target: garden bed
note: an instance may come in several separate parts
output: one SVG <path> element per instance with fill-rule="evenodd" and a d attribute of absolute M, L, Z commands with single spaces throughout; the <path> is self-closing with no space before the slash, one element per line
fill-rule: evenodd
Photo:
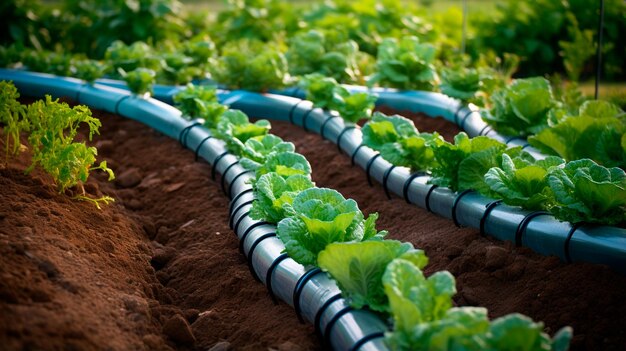
<path fill-rule="evenodd" d="M 255 350 L 269 348 L 283 350 L 320 348 L 311 326 L 299 323 L 292 308 L 282 303 L 274 306 L 263 285 L 255 282 L 243 257 L 239 252 L 237 239 L 228 227 L 228 200 L 222 193 L 218 183 L 210 179 L 210 166 L 194 161 L 193 153 L 183 149 L 174 141 L 136 122 L 95 111 L 102 122 L 101 136 L 94 138 L 101 157 L 109 161 L 118 178 L 114 183 L 107 183 L 103 175 L 92 177 L 86 187 L 91 193 L 100 192 L 115 197 L 117 202 L 98 210 L 89 203 L 72 201 L 49 186 L 50 180 L 38 173 L 24 177 L 23 172 L 29 163 L 25 153 L 17 160 L 9 158 L 9 165 L 1 170 L 0 237 L 2 283 L 0 283 L 0 343 L 12 349 L 34 348 L 39 349 L 93 349 L 108 348 L 116 350 L 141 349 L 209 349 L 213 346 Z"/>
<path fill-rule="evenodd" d="M 91 204 L 70 201 L 44 185 L 45 191 L 37 190 L 48 181 L 39 175 L 24 177 L 20 174 L 28 162 L 24 158 L 3 170 L 3 182 L 11 185 L 4 187 L 9 206 L 2 210 L 8 244 L 3 274 L 9 278 L 2 309 L 19 322 L 2 327 L 8 345 L 24 346 L 49 337 L 65 346 L 68 338 L 78 346 L 99 345 L 114 336 L 123 335 L 121 349 L 143 344 L 151 348 L 210 348 L 223 341 L 236 348 L 314 349 L 319 347 L 311 326 L 298 324 L 292 309 L 284 304 L 273 305 L 262 285 L 254 282 L 244 259 L 237 251 L 237 239 L 228 228 L 227 199 L 220 191 L 219 182 L 210 181 L 211 166 L 194 162 L 193 153 L 182 149 L 176 142 L 134 122 L 98 112 L 103 121 L 102 136 L 95 141 L 102 155 L 118 173 L 118 181 L 113 185 L 95 177 L 88 189 L 114 196 L 119 202 L 98 212 Z M 401 199 L 386 200 L 379 185 L 369 189 L 363 170 L 350 167 L 350 158 L 338 152 L 332 143 L 285 122 L 273 122 L 275 134 L 292 141 L 314 166 L 313 178 L 318 186 L 334 188 L 359 202 L 366 213 L 381 213 L 380 227 L 389 229 L 391 238 L 412 242 L 417 247 L 425 249 L 431 260 L 426 272 L 448 269 L 457 277 L 459 292 L 454 300 L 460 305 L 488 306 L 492 318 L 513 312 L 521 312 L 546 323 L 546 331 L 550 333 L 565 325 L 573 325 L 575 333 L 571 349 L 619 349 L 626 341 L 626 337 L 620 326 L 626 319 L 621 299 L 626 288 L 626 279 L 603 266 L 588 264 L 562 264 L 557 258 L 540 256 L 526 249 L 480 236 L 477 230 L 458 228 L 450 221 L 408 204 Z M 63 238 L 64 232 L 51 231 L 49 240 L 32 246 L 12 228 L 23 227 L 37 228 L 37 223 L 23 218 L 35 218 L 50 202 L 59 203 L 63 210 L 49 211 L 56 219 L 69 208 L 77 212 L 74 226 L 83 227 L 85 223 L 102 223 L 102 227 L 89 227 L 90 233 Z M 458 131 L 453 124 L 421 115 L 411 115 L 419 130 L 438 131 L 448 140 Z M 63 311 L 78 311 L 65 322 L 43 316 L 32 333 L 24 314 L 47 316 L 55 309 Z M 105 226 L 107 219 L 130 231 L 128 239 Z M 86 264 L 68 267 L 67 250 Z M 79 303 L 101 296 L 109 303 L 83 306 Z M 80 278 L 95 273 L 107 276 L 101 283 Z M 30 264 L 31 274 L 8 274 Z M 22 296 L 11 290 L 14 286 L 24 287 Z M 102 269 L 87 262 L 108 262 Z M 85 324 L 83 314 L 97 320 Z M 14 281 L 31 276 L 22 286 Z M 107 267 L 113 267 L 116 274 L 106 275 Z M 25 185 L 30 196 L 22 197 Z M 33 201 L 42 201 L 46 204 L 29 205 Z M 48 280 L 59 286 L 50 287 Z M 70 297 L 61 289 L 70 290 Z"/>

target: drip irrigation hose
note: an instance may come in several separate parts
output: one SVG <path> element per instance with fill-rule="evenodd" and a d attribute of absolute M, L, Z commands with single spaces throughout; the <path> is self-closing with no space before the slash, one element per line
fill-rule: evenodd
<path fill-rule="evenodd" d="M 244 207 L 249 205 L 251 206 L 252 205 L 254 200 L 249 200 L 239 205 L 238 206 L 232 213 L 231 211 L 229 222 L 229 226 L 232 230 L 234 225 L 233 221 L 235 219 L 234 218 L 239 211 Z M 231 204 L 235 203 L 235 200 L 233 200 L 232 199 Z M 251 191 L 252 191 L 252 189 L 248 189 Z M 242 194 L 244 193 L 239 193 Z"/>
<path fill-rule="evenodd" d="M 225 156 L 229 155 L 229 153 L 228 151 L 224 151 L 222 154 L 218 155 L 212 163 L 211 176 L 212 180 L 216 180 L 216 177 L 217 167 L 219 163 Z"/>
<path fill-rule="evenodd" d="M 274 272 L 280 263 L 285 260 L 289 258 L 288 254 L 286 253 L 282 253 L 281 255 L 276 258 L 270 266 L 266 274 L 265 283 L 267 289 L 269 293 L 271 298 L 275 305 L 278 304 L 278 300 L 276 297 L 272 287 L 272 277 Z"/>
<path fill-rule="evenodd" d="M 427 211 L 433 213 L 433 212 L 430 205 L 430 199 L 432 192 L 439 186 L 435 185 L 432 185 L 428 191 L 425 198 L 425 207 Z"/>
<path fill-rule="evenodd" d="M 319 133 L 323 139 L 326 139 L 325 134 L 325 128 L 328 123 L 334 118 L 341 118 L 340 116 L 336 115 L 331 115 L 324 121 L 320 129 L 320 133 Z"/>
<path fill-rule="evenodd" d="M 549 215 L 549 213 L 545 211 L 535 211 L 528 214 L 527 214 L 519 224 L 515 233 L 515 243 L 517 247 L 522 246 L 522 237 L 525 230 L 528 225 L 535 217 L 543 215 Z"/>

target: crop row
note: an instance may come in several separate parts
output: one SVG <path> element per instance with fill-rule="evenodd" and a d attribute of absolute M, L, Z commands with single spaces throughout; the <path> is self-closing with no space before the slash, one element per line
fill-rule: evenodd
<path fill-rule="evenodd" d="M 409 350 L 417 348 L 444 349 L 461 346 L 467 349 L 567 349 L 571 331 L 567 328 L 559 331 L 553 340 L 541 331 L 542 326 L 525 317 L 514 313 L 489 322 L 486 309 L 475 307 L 453 307 L 451 298 L 456 292 L 453 275 L 445 271 L 437 272 L 426 278 L 422 271 L 428 260 L 424 252 L 407 243 L 384 239 L 387 232 L 377 230 L 375 224 L 378 215 L 374 213 L 365 218 L 355 201 L 345 198 L 335 190 L 315 187 L 310 178 L 311 168 L 305 157 L 297 153 L 293 144 L 268 133 L 271 125 L 265 119 L 250 123 L 246 115 L 237 110 L 227 110 L 219 117 L 216 125 L 211 130 L 213 135 L 225 141 L 228 150 L 239 157 L 239 164 L 255 174 L 252 181 L 254 198 L 249 217 L 277 225 L 276 235 L 285 245 L 286 253 L 297 262 L 307 267 L 318 266 L 336 280 L 344 296 L 353 308 L 367 308 L 393 318 L 393 329 L 385 335 L 388 346 L 395 350 Z M 216 98 L 208 101 L 191 97 L 189 89 L 174 97 L 185 116 L 192 117 L 210 105 L 217 104 Z M 201 89 L 203 96 L 212 95 Z"/>

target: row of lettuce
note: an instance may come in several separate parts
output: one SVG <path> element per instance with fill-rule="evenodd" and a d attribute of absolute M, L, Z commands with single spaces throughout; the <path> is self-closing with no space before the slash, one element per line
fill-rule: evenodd
<path fill-rule="evenodd" d="M 591 62 L 598 33 L 598 7 L 585 0 L 540 0 L 529 2 L 507 0 L 493 4 L 468 3 L 467 29 L 465 37 L 460 3 L 443 10 L 431 8 L 434 1 L 366 0 L 362 1 L 336 0 L 297 2 L 274 0 L 226 0 L 225 5 L 205 6 L 184 6 L 176 0 L 104 1 L 92 2 L 69 0 L 43 4 L 35 0 L 6 0 L 0 10 L 1 45 L 15 42 L 23 46 L 39 49 L 63 49 L 101 59 L 109 45 L 117 39 L 129 44 L 142 41 L 169 48 L 208 35 L 219 47 L 243 39 L 266 43 L 285 52 L 287 48 L 298 45 L 322 58 L 319 67 L 343 75 L 337 79 L 355 79 L 360 75 L 341 71 L 348 66 L 346 58 L 355 57 L 370 68 L 379 45 L 387 37 L 398 38 L 409 35 L 418 36 L 422 42 L 433 43 L 437 49 L 438 57 L 449 62 L 460 51 L 466 52 L 473 62 L 511 52 L 522 59 L 520 67 L 523 76 L 550 74 L 557 72 L 567 73 L 574 81 L 580 74 L 588 78 L 595 68 Z M 620 43 L 626 29 L 624 18 L 626 6 L 621 0 L 604 0 L 604 20 L 603 75 L 613 79 L 626 76 L 622 62 L 626 50 Z M 325 38 L 314 45 L 306 37 L 311 28 L 319 31 Z M 292 69 L 296 75 L 298 69 L 307 68 L 305 64 Z M 332 67 L 333 62 L 344 63 L 343 67 Z"/>
<path fill-rule="evenodd" d="M 94 134 L 99 134 L 100 120 L 92 116 L 91 111 L 85 106 L 79 105 L 72 107 L 65 103 L 53 100 L 48 94 L 44 100 L 39 100 L 27 105 L 21 104 L 18 100 L 20 95 L 12 82 L 0 81 L 0 120 L 5 136 L 5 162 L 9 155 L 15 156 L 25 149 L 29 148 L 31 155 L 31 164 L 25 171 L 26 175 L 36 169 L 42 170 L 49 175 L 57 186 L 59 193 L 71 192 L 74 199 L 91 202 L 100 208 L 100 204 L 107 204 L 115 200 L 111 197 L 105 195 L 97 197 L 86 193 L 83 185 L 87 180 L 91 172 L 98 170 L 107 172 L 109 181 L 114 180 L 114 174 L 105 160 L 94 166 L 98 150 L 92 146 L 87 146 L 85 142 L 76 140 L 80 126 L 85 124 L 88 129 L 88 139 L 92 140 Z M 26 134 L 27 146 L 21 143 L 22 134 Z"/>
<path fill-rule="evenodd" d="M 385 336 L 386 342 L 392 350 L 414 350 L 418 349 L 441 350 L 455 349 L 478 350 L 567 350 L 571 336 L 571 328 L 562 328 L 552 339 L 542 331 L 543 325 L 519 314 L 512 314 L 489 321 L 486 308 L 476 307 L 453 307 L 452 297 L 456 292 L 454 277 L 448 271 L 440 271 L 426 277 L 422 270 L 428 262 L 425 253 L 408 243 L 384 239 L 388 231 L 376 230 L 377 213 L 364 216 L 354 200 L 345 198 L 335 190 L 316 187 L 311 178 L 311 166 L 304 156 L 295 152 L 295 145 L 269 133 L 270 123 L 264 119 L 252 123 L 242 111 L 222 109 L 217 118 L 210 118 L 204 122 L 214 136 L 224 141 L 228 150 L 238 157 L 241 165 L 255 174 L 252 180 L 254 199 L 249 217 L 277 225 L 276 233 L 290 257 L 306 267 L 318 266 L 325 271 L 338 283 L 343 295 L 354 308 L 368 308 L 393 321 L 393 327 Z M 209 87 L 191 87 L 175 96 L 175 100 L 183 115 L 189 118 L 206 115 L 206 111 L 216 111 L 217 102 Z M 200 95 L 213 99 L 198 99 Z"/>
<path fill-rule="evenodd" d="M 555 124 L 528 138 L 529 143 L 551 156 L 538 161 L 521 147 L 510 147 L 490 137 L 481 136 L 470 139 L 465 133 L 459 133 L 451 144 L 436 133 L 420 133 L 409 119 L 377 113 L 363 126 L 363 144 L 379 152 L 384 159 L 396 166 L 408 167 L 413 171 L 431 172 L 430 183 L 457 191 L 474 190 L 488 197 L 502 199 L 507 204 L 531 210 L 547 210 L 560 220 L 578 223 L 624 224 L 626 220 L 626 176 L 623 169 L 626 165 L 626 123 L 624 111 L 615 105 L 604 101 L 586 101 L 580 105 L 577 115 L 569 115 L 565 109 L 550 111 L 555 120 Z M 370 119 L 376 98 L 366 93 L 350 93 L 333 79 L 317 75 L 304 76 L 301 86 L 315 106 L 337 111 L 347 123 L 355 123 L 362 119 Z M 517 80 L 500 94 L 512 100 L 498 108 L 509 107 L 510 114 L 540 106 L 545 99 L 538 97 L 531 87 L 538 84 L 549 87 L 544 79 L 529 78 Z"/>
<path fill-rule="evenodd" d="M 29 23 L 36 27 L 39 19 L 24 14 L 24 24 L 16 25 L 10 33 L 16 40 L 0 47 L 0 66 L 78 77 L 91 82 L 100 77 L 125 79 L 132 90 L 140 94 L 150 91 L 153 83 L 178 84 L 208 79 L 229 89 L 244 89 L 261 92 L 302 83 L 304 75 L 315 74 L 344 83 L 376 85 L 402 89 L 437 91 L 482 108 L 482 118 L 501 134 L 524 137 L 535 136 L 552 127 L 559 127 L 532 140 L 533 145 L 545 152 L 556 152 L 565 159 L 591 158 L 608 167 L 619 166 L 623 168 L 626 161 L 626 116 L 618 110 L 603 110 L 589 118 L 570 119 L 569 117 L 589 117 L 580 109 L 586 98 L 578 91 L 575 84 L 564 85 L 556 76 L 551 83 L 540 77 L 510 81 L 520 62 L 520 57 L 499 52 L 499 56 L 479 55 L 470 60 L 453 50 L 459 38 L 451 29 L 456 21 L 435 15 L 436 26 L 424 19 L 425 13 L 397 0 L 373 0 L 361 3 L 337 0 L 298 9 L 280 1 L 261 0 L 229 1 L 225 10 L 205 23 L 192 15 L 178 17 L 176 1 L 146 1 L 135 5 L 121 4 L 64 4 L 70 12 L 59 14 L 68 28 L 58 28 L 47 22 L 49 43 L 63 42 L 53 50 L 44 50 L 45 45 L 35 45 L 33 38 L 19 37 L 33 28 L 20 28 Z M 572 42 L 561 42 L 562 50 L 573 55 L 568 66 L 585 67 L 585 58 L 575 56 L 594 49 L 589 30 L 576 29 L 579 23 L 588 23 L 593 14 L 577 1 L 542 0 L 532 5 L 513 3 L 507 6 L 520 12 L 514 16 L 507 14 L 508 30 L 528 14 L 526 6 L 552 15 L 552 22 L 543 32 L 553 34 L 554 28 L 570 23 Z M 86 23 L 99 30 L 100 38 L 80 44 L 88 35 L 78 32 Z M 365 99 L 348 102 L 341 115 L 358 115 L 355 109 L 366 104 Z M 35 4 L 27 3 L 15 10 L 18 19 Z M 618 13 L 623 4 L 612 0 L 606 11 Z M 65 43 L 66 37 L 52 38 L 57 32 L 72 36 L 73 43 Z M 534 41 L 523 40 L 525 47 L 543 47 Z M 539 26 L 533 22 L 527 30 L 534 35 Z M 616 162 L 603 162 L 607 152 Z M 584 147 L 589 140 L 594 142 L 594 147 Z M 133 36 L 139 38 L 147 37 L 145 41 L 131 40 Z M 89 45 L 96 46 L 98 50 L 88 50 Z M 117 13 L 109 9 L 121 6 Z M 490 36 L 496 42 L 499 36 Z M 509 36 L 505 30 L 501 37 Z"/>
<path fill-rule="evenodd" d="M 594 105 L 594 109 L 584 108 L 587 99 L 575 89 L 553 88 L 546 79 L 540 77 L 510 80 L 511 70 L 500 70 L 488 67 L 456 69 L 442 66 L 434 68 L 435 53 L 433 45 L 420 43 L 416 37 L 404 37 L 398 40 L 393 38 L 384 39 L 378 48 L 379 52 L 375 70 L 371 72 L 370 80 L 383 86 L 407 89 L 433 90 L 437 85 L 444 94 L 482 106 L 481 117 L 502 135 L 528 137 L 531 144 L 546 153 L 558 155 L 569 160 L 590 158 L 608 167 L 626 167 L 626 114 L 617 106 L 612 104 Z M 70 56 L 62 53 L 42 52 L 16 47 L 0 48 L 0 65 L 11 67 L 27 67 L 31 70 L 52 73 L 63 76 L 74 76 L 91 81 L 103 76 L 125 79 L 130 89 L 140 95 L 150 90 L 156 76 L 161 83 L 172 84 L 210 77 L 229 88 L 242 88 L 257 91 L 280 88 L 286 84 L 298 84 L 322 91 L 328 96 L 309 96 L 314 101 L 343 100 L 339 109 L 332 105 L 322 106 L 339 110 L 340 114 L 349 120 L 365 117 L 361 111 L 375 100 L 371 97 L 348 98 L 346 92 L 336 91 L 332 96 L 319 85 L 337 81 L 336 76 L 323 69 L 298 70 L 298 74 L 315 73 L 286 79 L 288 71 L 285 59 L 263 44 L 250 42 L 237 43 L 223 48 L 220 56 L 215 58 L 216 48 L 212 42 L 199 40 L 181 43 L 181 53 L 159 52 L 142 42 L 127 45 L 117 41 L 108 48 L 103 62 Z M 289 57 L 303 56 L 296 60 L 314 65 L 316 55 L 297 47 Z M 332 63 L 329 67 L 341 67 L 340 63 Z M 317 77 L 312 84 L 312 77 Z"/>

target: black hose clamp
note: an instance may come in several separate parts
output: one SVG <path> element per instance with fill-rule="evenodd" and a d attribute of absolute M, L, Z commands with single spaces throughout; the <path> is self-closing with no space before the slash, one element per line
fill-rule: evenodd
<path fill-rule="evenodd" d="M 387 169 L 383 175 L 382 183 L 385 194 L 388 199 L 391 200 L 391 196 L 390 196 L 388 187 L 387 185 L 388 179 L 391 173 L 396 167 L 397 166 L 393 165 Z"/>
<path fill-rule="evenodd" d="M 315 267 L 305 272 L 298 280 L 294 288 L 293 297 L 293 302 L 295 311 L 298 319 L 300 323 L 304 323 L 304 320 L 301 314 L 301 309 L 300 298 L 303 290 L 307 282 L 313 278 L 316 275 L 322 272 L 321 268 Z"/>
<path fill-rule="evenodd" d="M 227 151 L 226 151 L 216 157 L 212 163 L 211 177 L 214 181 L 216 178 L 217 165 L 219 164 L 219 163 L 223 158 L 224 157 L 230 153 Z"/>
<path fill-rule="evenodd" d="M 382 154 L 378 153 L 369 160 L 366 166 L 366 175 L 369 186 L 372 187 L 373 185 L 372 180 L 371 182 L 370 170 L 373 163 L 378 157 L 381 157 L 381 155 Z"/>
<path fill-rule="evenodd" d="M 549 213 L 545 211 L 535 211 L 526 215 L 519 224 L 516 231 L 515 236 L 515 243 L 517 247 L 522 246 L 522 239 L 523 233 L 528 225 L 532 219 L 541 215 L 549 215 Z"/>
<path fill-rule="evenodd" d="M 487 204 L 485 210 L 482 217 L 481 218 L 479 228 L 480 234 L 484 236 L 485 234 L 485 230 L 486 220 L 487 218 L 493 210 L 494 209 L 504 201 L 502 200 L 496 200 Z"/>
<path fill-rule="evenodd" d="M 470 193 L 474 192 L 474 190 L 468 189 L 467 189 L 458 194 L 455 199 L 452 208 L 452 218 L 453 222 L 456 226 L 460 228 L 461 226 L 459 222 L 458 223 L 457 212 L 457 208 L 460 201 L 462 197 Z"/>
<path fill-rule="evenodd" d="M 289 257 L 287 253 L 283 253 L 274 260 L 274 261 L 270 266 L 266 274 L 266 286 L 272 300 L 275 305 L 279 303 L 272 289 L 272 278 L 274 270 L 277 268 L 280 263 Z"/>
<path fill-rule="evenodd" d="M 199 158 L 199 153 L 201 148 L 204 144 L 206 142 L 212 138 L 214 137 L 211 135 L 210 135 L 206 137 L 199 143 L 194 152 L 195 156 L 195 161 L 198 162 Z"/>

